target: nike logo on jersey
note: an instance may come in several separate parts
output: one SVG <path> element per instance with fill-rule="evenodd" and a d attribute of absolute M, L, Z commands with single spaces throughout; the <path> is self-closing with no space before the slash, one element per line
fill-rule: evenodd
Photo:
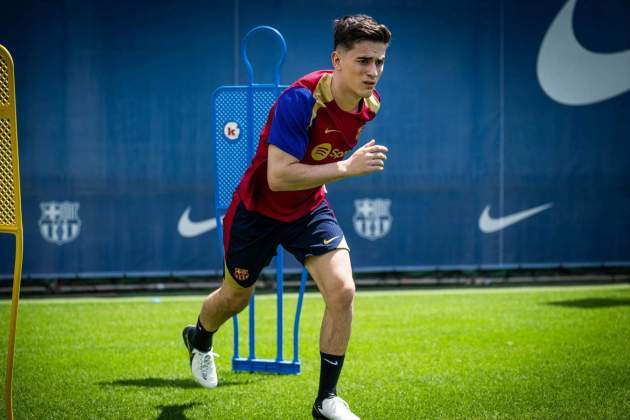
<path fill-rule="evenodd" d="M 333 241 L 338 238 L 339 238 L 339 234 L 338 236 L 332 237 L 333 238 L 323 240 L 323 244 L 326 245 L 330 244 Z"/>
<path fill-rule="evenodd" d="M 553 203 L 548 203 L 537 207 L 511 214 L 511 215 L 495 218 L 491 217 L 489 213 L 490 209 L 490 205 L 486 206 L 481 215 L 478 222 L 479 228 L 483 233 L 493 233 L 501 230 L 509 226 L 524 220 L 551 207 Z"/>
<path fill-rule="evenodd" d="M 178 231 L 181 236 L 188 238 L 195 237 L 215 229 L 217 226 L 217 222 L 216 217 L 200 221 L 191 221 L 189 215 L 190 211 L 190 207 L 188 207 L 181 216 L 178 223 Z"/>
<path fill-rule="evenodd" d="M 550 26 L 541 44 L 537 64 L 537 74 L 540 85 L 546 94 L 554 100 L 562 104 L 572 106 L 587 105 L 603 101 L 622 94 L 630 90 L 630 79 L 628 71 L 630 67 L 630 49 L 613 53 L 596 53 L 585 48 L 580 44 L 575 35 L 573 25 L 573 17 L 575 6 L 577 0 L 569 0 L 560 11 Z"/>
<path fill-rule="evenodd" d="M 325 130 L 325 134 L 334 133 L 332 132 L 337 132 L 341 133 L 341 130 L 333 129 L 326 128 Z"/>

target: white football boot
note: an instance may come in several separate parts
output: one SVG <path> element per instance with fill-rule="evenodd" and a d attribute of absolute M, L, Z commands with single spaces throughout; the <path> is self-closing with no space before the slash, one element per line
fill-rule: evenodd
<path fill-rule="evenodd" d="M 335 395 L 334 397 L 323 399 L 321 408 L 317 407 L 317 403 L 313 405 L 312 414 L 314 419 L 333 420 L 360 420 L 359 417 L 350 411 L 348 403 L 339 397 Z"/>
<path fill-rule="evenodd" d="M 190 340 L 190 334 L 194 333 L 195 327 L 193 326 L 187 326 L 182 333 L 184 342 L 189 353 L 191 370 L 194 379 L 201 385 L 206 388 L 214 388 L 217 386 L 218 382 L 214 357 L 219 355 L 213 352 L 212 348 L 207 352 L 202 352 L 194 348 Z"/>

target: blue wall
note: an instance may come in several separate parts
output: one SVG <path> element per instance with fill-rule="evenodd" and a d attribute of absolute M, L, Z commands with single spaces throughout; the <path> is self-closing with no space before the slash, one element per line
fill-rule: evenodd
<path fill-rule="evenodd" d="M 330 184 L 328 196 L 347 235 L 356 270 L 432 267 L 630 263 L 630 26 L 630 7 L 623 0 L 578 0 L 570 25 L 546 58 L 540 47 L 560 10 L 575 3 L 562 0 L 530 2 L 506 1 L 323 1 L 314 9 L 312 2 L 283 0 L 263 2 L 70 1 L 54 2 L 29 0 L 3 7 L 0 42 L 12 52 L 16 70 L 25 239 L 24 276 L 129 274 L 220 271 L 221 263 L 215 231 L 187 238 L 178 233 L 178 220 L 188 207 L 193 221 L 214 217 L 213 169 L 209 102 L 214 89 L 221 85 L 247 82 L 238 54 L 238 42 L 250 28 L 262 24 L 274 26 L 284 34 L 289 50 L 280 81 L 286 84 L 315 69 L 329 67 L 332 19 L 357 11 L 370 14 L 389 26 L 394 36 L 379 89 L 384 103 L 376 120 L 363 131 L 363 141 L 374 137 L 392 150 L 385 173 Z M 253 38 L 249 52 L 259 82 L 270 81 L 278 50 L 269 37 Z M 546 204 L 551 207 L 497 231 L 488 234 L 479 228 L 480 215 L 488 205 L 490 217 L 507 216 Z M 602 89 L 598 82 L 611 84 L 615 94 L 589 104 L 568 103 L 562 92 L 583 91 L 588 98 Z M 11 273 L 13 239 L 0 237 L 0 273 Z M 575 52 L 583 64 L 575 66 L 568 51 Z"/>

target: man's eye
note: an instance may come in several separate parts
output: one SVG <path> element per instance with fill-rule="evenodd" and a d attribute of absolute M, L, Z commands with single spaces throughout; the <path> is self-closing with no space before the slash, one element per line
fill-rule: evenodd
<path fill-rule="evenodd" d="M 367 59 L 361 59 L 358 61 L 362 64 L 368 64 L 369 62 L 369 60 Z"/>

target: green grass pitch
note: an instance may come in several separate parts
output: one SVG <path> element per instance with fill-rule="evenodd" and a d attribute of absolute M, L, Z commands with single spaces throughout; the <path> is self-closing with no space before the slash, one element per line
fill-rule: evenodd
<path fill-rule="evenodd" d="M 630 286 L 626 285 L 606 286 L 379 292 L 361 291 L 357 294 L 352 338 L 338 392 L 363 419 L 507 418 L 610 419 L 630 418 Z M 231 372 L 232 326 L 229 321 L 215 337 L 215 350 L 222 356 L 218 359 L 219 387 L 211 391 L 196 386 L 190 376 L 187 357 L 180 335 L 183 326 L 195 320 L 202 297 L 127 298 L 22 300 L 20 307 L 14 380 L 14 411 L 16 419 L 307 419 L 316 392 L 319 372 L 318 334 L 324 304 L 318 294 L 305 295 L 300 340 L 303 371 L 300 376 L 280 376 Z M 275 357 L 275 296 L 261 296 L 257 304 L 258 356 Z M 2 385 L 5 373 L 9 301 L 0 301 Z M 286 313 L 285 357 L 290 357 L 292 314 Z M 287 312 L 294 310 L 296 296 L 289 294 L 284 301 Z M 241 347 L 247 350 L 245 333 Z M 242 316 L 244 334 L 247 316 Z"/>

